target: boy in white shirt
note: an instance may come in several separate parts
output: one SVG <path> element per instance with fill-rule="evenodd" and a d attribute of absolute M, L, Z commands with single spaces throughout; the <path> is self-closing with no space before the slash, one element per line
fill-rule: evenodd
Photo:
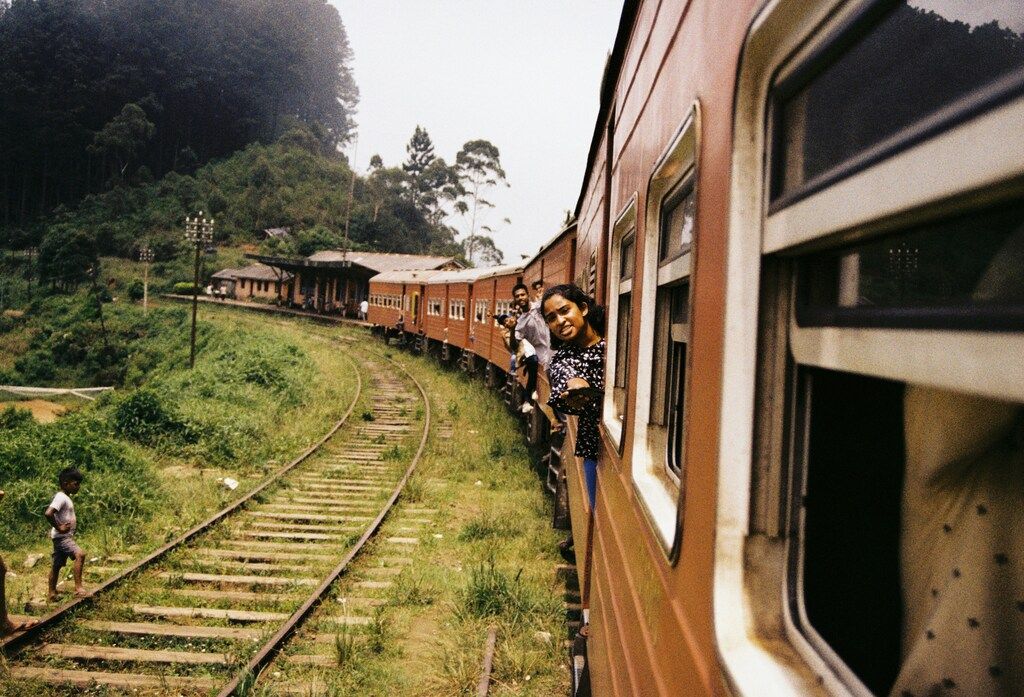
<path fill-rule="evenodd" d="M 86 594 L 82 581 L 85 553 L 79 548 L 74 539 L 77 523 L 74 505 L 70 497 L 79 491 L 84 476 L 75 467 L 68 467 L 61 471 L 58 477 L 60 488 L 44 514 L 52 526 L 50 534 L 54 549 L 52 557 L 53 561 L 49 578 L 49 600 L 53 603 L 57 598 L 56 588 L 60 571 L 71 558 L 74 562 L 73 570 L 76 596 L 81 597 Z"/>

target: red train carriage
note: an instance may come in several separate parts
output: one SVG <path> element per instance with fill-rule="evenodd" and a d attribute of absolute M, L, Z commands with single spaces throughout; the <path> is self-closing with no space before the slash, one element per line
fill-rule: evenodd
<path fill-rule="evenodd" d="M 627 2 L 609 69 L 579 205 L 575 279 L 596 292 L 610 312 L 597 512 L 588 512 L 580 469 L 568 467 L 579 564 L 591 611 L 588 653 L 594 694 L 926 694 L 957 689 L 972 694 L 1012 694 L 1024 686 L 1024 629 L 1007 626 L 996 607 L 1012 608 L 1022 585 L 1005 586 L 1006 547 L 1024 548 L 1023 479 L 1000 480 L 1000 463 L 1021 457 L 1021 441 L 1006 446 L 1024 411 L 1024 372 L 1005 356 L 1024 355 L 1024 156 L 1024 56 L 1020 7 L 1001 4 L 850 1 Z M 937 456 L 935 442 L 975 462 L 969 476 L 948 465 L 942 476 L 954 493 L 929 489 L 916 478 Z M 957 586 L 964 558 L 976 559 L 980 586 Z M 985 625 L 989 634 L 970 644 L 942 643 Z M 991 499 L 1001 500 L 999 525 L 973 522 L 992 514 Z M 956 509 L 961 526 L 937 518 L 944 506 Z M 1006 447 L 998 457 L 970 449 Z"/>
<path fill-rule="evenodd" d="M 422 333 L 426 340 L 428 348 L 438 349 L 447 338 L 448 316 L 448 287 L 444 284 L 431 285 L 425 283 L 423 287 L 423 306 L 424 310 L 421 323 Z"/>
<path fill-rule="evenodd" d="M 492 316 L 508 313 L 511 306 L 512 288 L 518 283 L 522 282 L 523 266 L 504 266 L 490 269 L 488 273 L 480 277 L 474 285 L 480 294 L 479 298 L 488 300 Z M 503 384 L 509 368 L 509 352 L 502 341 L 500 333 L 493 325 L 488 332 L 489 340 L 485 353 L 477 352 L 488 360 L 487 371 L 488 384 L 492 385 Z"/>
<path fill-rule="evenodd" d="M 447 272 L 431 277 L 427 283 L 427 299 L 440 298 L 442 292 L 446 298 L 444 309 L 446 324 L 441 340 L 442 344 L 440 348 L 442 360 L 446 362 L 461 356 L 468 345 L 472 320 L 473 289 L 476 279 L 487 273 L 487 269 L 474 268 Z M 432 339 L 437 340 L 435 335 L 428 331 L 428 336 Z"/>
<path fill-rule="evenodd" d="M 436 270 L 414 270 L 385 272 L 372 277 L 369 282 L 370 304 L 368 320 L 373 326 L 384 328 L 386 336 L 396 331 L 401 331 L 404 338 L 417 336 L 423 327 L 424 317 L 424 309 L 423 300 L 425 283 L 432 277 L 447 272 Z"/>
<path fill-rule="evenodd" d="M 596 511 L 589 511 L 570 425 L 563 450 L 580 580 L 591 623 L 587 644 L 592 692 L 597 695 L 722 695 L 1024 694 L 1024 627 L 1019 622 L 1024 586 L 1017 562 L 1024 553 L 1024 372 L 1014 357 L 1024 355 L 1024 43 L 1024 19 L 1013 2 L 946 3 L 911 0 L 660 0 L 627 1 L 606 76 L 574 227 L 566 228 L 523 269 L 493 269 L 453 283 L 421 284 L 421 298 L 435 302 L 431 332 L 486 360 L 490 385 L 505 384 L 510 356 L 489 318 L 507 311 L 516 282 L 573 280 L 608 308 L 606 382 Z M 466 301 L 465 316 L 451 317 L 450 300 Z M 385 296 L 396 289 L 371 282 Z"/>
<path fill-rule="evenodd" d="M 536 256 L 529 261 L 524 269 L 523 278 L 525 283 L 529 286 L 540 279 L 548 287 L 563 283 L 572 282 L 574 276 L 577 223 L 572 222 L 557 233 L 555 237 L 540 248 Z"/>

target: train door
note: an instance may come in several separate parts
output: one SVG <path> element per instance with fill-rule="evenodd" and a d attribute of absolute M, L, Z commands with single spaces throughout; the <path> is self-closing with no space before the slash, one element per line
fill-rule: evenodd
<path fill-rule="evenodd" d="M 411 312 L 411 323 L 414 327 L 418 321 L 420 309 L 420 293 L 418 291 L 412 293 Z"/>

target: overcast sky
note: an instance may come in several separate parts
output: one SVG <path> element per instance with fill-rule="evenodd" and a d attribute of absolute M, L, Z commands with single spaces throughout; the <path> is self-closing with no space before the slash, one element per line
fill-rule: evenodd
<path fill-rule="evenodd" d="M 486 222 L 496 229 L 495 240 L 508 262 L 518 262 L 521 254 L 531 255 L 558 231 L 566 209 L 575 209 L 599 105 L 600 81 L 606 57 L 613 44 L 622 0 L 330 0 L 340 11 L 354 54 L 353 68 L 359 89 L 357 165 L 364 172 L 371 156 L 379 153 L 388 167 L 399 164 L 406 158 L 405 147 L 417 123 L 428 130 L 438 155 L 451 163 L 464 142 L 483 137 L 498 147 L 511 187 L 493 198 L 497 206 Z M 512 225 L 500 223 L 507 216 Z"/>

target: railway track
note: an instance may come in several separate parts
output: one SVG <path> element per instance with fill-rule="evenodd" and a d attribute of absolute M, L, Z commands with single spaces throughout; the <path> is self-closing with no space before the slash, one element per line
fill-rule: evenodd
<path fill-rule="evenodd" d="M 345 415 L 324 438 L 245 497 L 100 586 L 91 598 L 69 605 L 47 617 L 34 630 L 7 640 L 2 648 L 8 661 L 6 680 L 28 687 L 49 684 L 57 694 L 96 685 L 112 691 L 231 695 L 244 692 L 321 602 L 378 530 L 398 500 L 423 451 L 430 429 L 430 403 L 418 382 L 395 363 L 383 360 L 367 362 L 373 381 L 372 407 L 353 419 L 362 391 L 362 379 Z M 337 618 L 341 627 L 368 621 L 366 616 L 352 613 Z"/>

